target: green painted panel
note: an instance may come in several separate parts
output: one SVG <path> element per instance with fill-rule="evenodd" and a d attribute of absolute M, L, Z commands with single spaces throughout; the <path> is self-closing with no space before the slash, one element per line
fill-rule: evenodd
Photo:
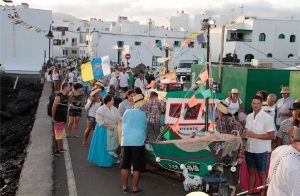
<path fill-rule="evenodd" d="M 272 93 L 276 94 L 279 98 L 281 97 L 280 92 L 281 85 L 282 86 L 289 86 L 290 71 L 288 70 L 263 69 L 248 69 L 247 93 L 246 96 L 246 111 L 251 111 L 251 100 L 254 95 L 260 90 L 266 90 L 268 94 Z"/>
<path fill-rule="evenodd" d="M 295 99 L 300 98 L 300 71 L 291 71 L 290 74 L 290 80 L 289 85 L 291 93 L 291 97 L 293 97 Z"/>
<path fill-rule="evenodd" d="M 222 86 L 221 91 L 223 95 L 229 96 L 229 92 L 230 92 L 232 88 L 236 88 L 239 90 L 240 94 L 240 97 L 244 103 L 245 101 L 247 85 L 247 69 L 245 68 L 227 67 L 223 67 L 222 72 Z"/>
<path fill-rule="evenodd" d="M 167 92 L 166 97 L 167 98 L 190 98 L 194 95 L 195 91 L 170 91 L 172 92 Z M 215 98 L 218 99 L 224 99 L 227 97 L 225 96 L 220 93 L 216 93 L 215 96 L 216 94 Z M 196 96 L 197 99 L 202 99 L 203 97 L 203 95 L 201 93 L 197 93 Z"/>
<path fill-rule="evenodd" d="M 194 64 L 193 63 L 191 69 L 192 79 L 194 74 L 195 79 L 193 83 L 198 80 L 200 80 L 198 76 L 200 73 L 201 72 L 204 70 L 204 65 Z M 211 72 L 212 78 L 213 76 L 214 81 L 218 81 L 218 67 L 214 66 L 212 66 L 210 70 Z"/>

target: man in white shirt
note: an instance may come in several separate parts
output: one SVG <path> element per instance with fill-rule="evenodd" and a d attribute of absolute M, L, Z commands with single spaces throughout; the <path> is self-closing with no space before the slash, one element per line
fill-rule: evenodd
<path fill-rule="evenodd" d="M 294 102 L 294 101 L 290 96 L 290 92 L 288 87 L 283 87 L 280 93 L 282 96 L 282 98 L 277 101 L 276 106 L 277 113 L 277 117 L 276 122 L 277 128 L 278 130 L 281 125 L 281 122 L 285 120 L 290 118 L 292 115 L 291 116 L 291 111 L 289 110 L 292 106 Z"/>
<path fill-rule="evenodd" d="M 260 177 L 263 185 L 267 183 L 266 173 L 268 161 L 268 153 L 271 152 L 271 141 L 274 137 L 275 129 L 272 117 L 268 114 L 262 110 L 262 99 L 259 95 L 252 98 L 252 102 L 251 104 L 254 112 L 248 115 L 246 121 L 246 129 L 243 134 L 243 135 L 247 140 L 245 157 L 247 166 L 249 173 L 249 182 L 248 187 L 250 195 L 251 194 L 255 184 L 256 171 L 258 171 Z M 265 195 L 266 190 L 262 190 L 261 195 Z"/>
<path fill-rule="evenodd" d="M 115 88 L 115 90 L 118 85 L 118 80 L 119 74 L 115 72 L 110 80 L 109 85 L 109 86 L 113 85 Z"/>
<path fill-rule="evenodd" d="M 269 183 L 268 188 L 267 195 L 274 196 L 296 196 L 300 195 L 300 128 L 294 128 L 291 135 L 292 145 L 284 145 L 277 148 L 272 152 L 268 179 Z"/>
<path fill-rule="evenodd" d="M 119 76 L 120 82 L 120 89 L 122 89 L 125 93 L 128 89 L 129 83 L 129 75 L 125 72 L 126 70 L 126 68 L 123 68 L 122 73 L 120 73 L 120 78 Z"/>
<path fill-rule="evenodd" d="M 143 75 L 141 74 L 140 73 L 139 78 L 136 79 L 134 85 L 134 87 L 139 87 L 142 91 L 143 95 L 145 92 L 145 85 L 147 85 L 147 84 L 146 80 L 143 79 Z"/>

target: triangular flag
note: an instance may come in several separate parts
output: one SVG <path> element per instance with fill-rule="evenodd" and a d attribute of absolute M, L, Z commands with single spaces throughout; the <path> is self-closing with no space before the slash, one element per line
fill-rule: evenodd
<path fill-rule="evenodd" d="M 181 47 L 185 47 L 187 45 L 191 42 L 191 39 L 186 39 L 181 45 Z"/>
<path fill-rule="evenodd" d="M 206 60 L 206 55 L 204 53 L 203 56 L 202 56 L 200 64 L 202 65 L 206 63 L 207 59 Z"/>
<path fill-rule="evenodd" d="M 208 72 L 206 69 L 205 71 L 199 74 L 199 78 L 201 79 L 202 83 L 204 83 L 208 80 L 209 76 L 208 77 Z"/>
<path fill-rule="evenodd" d="M 197 41 L 199 45 L 203 44 L 205 40 L 204 33 L 201 34 L 197 36 Z"/>
<path fill-rule="evenodd" d="M 187 108 L 186 108 L 182 111 L 181 116 L 183 118 L 184 118 L 187 112 Z"/>
<path fill-rule="evenodd" d="M 191 108 L 197 105 L 196 98 L 194 94 L 188 102 L 188 106 Z"/>
<path fill-rule="evenodd" d="M 197 94 L 204 92 L 202 91 L 205 91 L 205 89 L 204 85 L 201 85 L 198 87 Z"/>
<path fill-rule="evenodd" d="M 208 127 L 208 129 L 214 129 L 216 127 L 215 124 L 216 123 L 210 123 Z"/>
<path fill-rule="evenodd" d="M 204 91 L 203 90 L 202 94 L 204 98 L 208 98 L 212 96 L 212 93 L 210 89 L 208 89 Z"/>
<path fill-rule="evenodd" d="M 195 37 L 201 34 L 197 32 L 191 32 L 189 35 L 193 37 Z"/>
<path fill-rule="evenodd" d="M 174 131 L 175 131 L 179 130 L 180 126 L 179 125 L 179 119 L 178 117 L 174 123 Z"/>

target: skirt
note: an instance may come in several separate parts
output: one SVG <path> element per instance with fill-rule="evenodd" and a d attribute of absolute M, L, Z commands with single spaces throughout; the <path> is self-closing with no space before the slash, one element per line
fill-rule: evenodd
<path fill-rule="evenodd" d="M 54 124 L 54 128 L 55 138 L 56 140 L 60 140 L 64 138 L 65 134 L 65 130 L 66 124 L 65 122 L 61 122 L 55 121 Z"/>
<path fill-rule="evenodd" d="M 98 124 L 97 124 L 94 131 L 88 155 L 88 161 L 97 165 L 98 166 L 106 167 L 110 167 L 113 165 L 112 164 L 116 163 L 117 159 L 109 154 L 107 150 L 107 128 Z"/>

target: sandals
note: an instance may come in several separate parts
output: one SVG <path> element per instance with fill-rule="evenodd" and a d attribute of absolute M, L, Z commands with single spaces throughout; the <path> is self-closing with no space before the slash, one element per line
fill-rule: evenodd
<path fill-rule="evenodd" d="M 142 189 L 138 189 L 138 190 L 132 192 L 132 195 L 136 195 L 140 193 L 142 193 Z"/>
<path fill-rule="evenodd" d="M 129 190 L 128 188 L 123 188 L 123 193 L 126 194 L 130 191 Z"/>

